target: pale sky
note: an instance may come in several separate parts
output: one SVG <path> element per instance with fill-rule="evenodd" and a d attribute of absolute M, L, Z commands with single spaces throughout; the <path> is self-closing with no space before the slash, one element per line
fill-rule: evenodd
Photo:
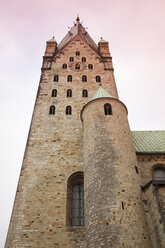
<path fill-rule="evenodd" d="M 35 99 L 40 76 L 40 70 L 42 63 L 42 57 L 44 53 L 46 40 L 49 40 L 54 35 L 58 44 L 68 31 L 68 27 L 72 26 L 78 12 L 84 27 L 88 27 L 87 31 L 97 44 L 101 36 L 108 41 L 113 60 L 114 70 L 120 100 L 124 102 L 128 109 L 128 114 L 131 130 L 161 130 L 165 129 L 165 102 L 164 98 L 165 90 L 165 0 L 101 0 L 72 0 L 68 1 L 62 0 L 9 0 L 1 1 L 0 16 L 0 73 L 1 77 L 0 82 L 1 95 L 0 100 L 0 114 L 1 118 L 0 127 L 0 145 L 1 149 L 0 158 L 0 197 L 1 201 L 0 208 L 0 248 L 3 248 L 6 236 L 23 157 Z"/>

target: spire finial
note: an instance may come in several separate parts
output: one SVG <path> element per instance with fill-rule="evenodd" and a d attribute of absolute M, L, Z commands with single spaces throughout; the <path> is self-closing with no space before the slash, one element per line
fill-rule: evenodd
<path fill-rule="evenodd" d="M 77 16 L 76 21 L 79 22 L 80 21 L 79 14 L 77 14 Z"/>

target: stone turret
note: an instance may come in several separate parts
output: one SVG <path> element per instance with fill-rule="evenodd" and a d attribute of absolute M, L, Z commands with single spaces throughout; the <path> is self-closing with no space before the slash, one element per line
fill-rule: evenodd
<path fill-rule="evenodd" d="M 46 42 L 46 46 L 45 53 L 43 57 L 42 71 L 46 70 L 50 70 L 51 68 L 52 59 L 57 49 L 57 43 L 53 35 L 52 39 L 51 39 Z"/>
<path fill-rule="evenodd" d="M 148 235 L 141 198 L 141 192 L 139 175 L 136 172 L 137 161 L 127 117 L 127 108 L 121 101 L 113 97 L 100 86 L 92 99 L 82 108 L 81 116 L 83 123 L 83 141 L 84 163 L 84 174 L 85 180 L 84 185 L 85 189 L 86 231 L 86 247 L 90 248 L 97 247 L 140 247 L 147 248 L 151 247 Z"/>
<path fill-rule="evenodd" d="M 109 49 L 109 43 L 103 39 L 102 40 L 102 36 L 98 44 L 98 50 L 100 53 L 102 57 L 102 62 L 104 62 L 104 69 L 107 70 L 113 70 L 112 59 Z"/>
<path fill-rule="evenodd" d="M 44 56 L 49 56 L 47 57 L 53 56 L 56 51 L 57 47 L 57 43 L 53 35 L 52 39 L 51 39 L 46 42 L 46 48 Z"/>

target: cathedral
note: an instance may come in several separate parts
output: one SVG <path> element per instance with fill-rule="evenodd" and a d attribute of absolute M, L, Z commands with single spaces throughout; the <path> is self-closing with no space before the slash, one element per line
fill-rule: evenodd
<path fill-rule="evenodd" d="M 165 131 L 131 131 L 128 122 L 126 105 L 119 99 L 115 81 L 112 60 L 108 42 L 101 38 L 97 45 L 90 36 L 77 17 L 76 22 L 58 45 L 54 37 L 47 41 L 41 71 L 41 75 L 25 152 L 8 232 L 6 241 L 5 248 L 165 248 Z"/>

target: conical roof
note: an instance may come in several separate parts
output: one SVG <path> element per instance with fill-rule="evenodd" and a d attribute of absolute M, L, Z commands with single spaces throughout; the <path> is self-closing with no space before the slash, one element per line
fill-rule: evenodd
<path fill-rule="evenodd" d="M 92 97 L 90 101 L 100 98 L 108 98 L 106 97 L 111 98 L 117 99 L 115 98 L 109 93 L 104 89 L 103 89 L 101 84 L 100 84 L 98 89 L 95 93 L 93 97 Z"/>
<path fill-rule="evenodd" d="M 98 48 L 96 44 L 87 32 L 85 28 L 84 28 L 80 22 L 80 19 L 81 18 L 77 17 L 76 22 L 74 25 L 63 39 L 59 44 L 58 46 L 58 50 L 62 49 L 64 46 L 78 34 L 82 37 L 82 39 L 86 41 L 96 52 L 98 52 Z"/>
<path fill-rule="evenodd" d="M 98 90 L 96 91 L 94 95 L 89 102 L 86 103 L 83 107 L 81 111 L 80 117 L 81 115 L 81 121 L 82 119 L 82 114 L 84 110 L 86 107 L 87 106 L 93 101 L 101 98 L 109 98 L 114 99 L 121 103 L 123 105 L 124 105 L 125 108 L 128 115 L 128 113 L 127 108 L 123 102 L 122 102 L 118 99 L 114 97 L 108 92 L 104 89 L 103 90 L 102 86 L 100 82 Z"/>

